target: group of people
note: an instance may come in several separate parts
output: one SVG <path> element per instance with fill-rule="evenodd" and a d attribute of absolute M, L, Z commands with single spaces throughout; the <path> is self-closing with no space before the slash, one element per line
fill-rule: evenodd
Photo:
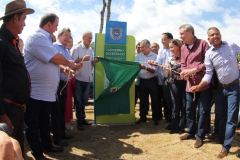
<path fill-rule="evenodd" d="M 92 31 L 85 31 L 82 36 L 82 42 L 74 47 L 73 46 L 70 28 L 63 28 L 58 31 L 56 38 L 53 33 L 58 29 L 59 17 L 53 13 L 45 13 L 40 20 L 39 29 L 28 37 L 23 50 L 24 43 L 18 36 L 24 28 L 27 15 L 35 12 L 32 8 L 27 8 L 24 0 L 16 0 L 8 3 L 5 8 L 5 15 L 0 18 L 3 22 L 0 31 L 0 98 L 2 102 L 0 106 L 0 123 L 4 123 L 8 126 L 11 133 L 9 135 L 18 141 L 20 146 L 17 150 L 22 152 L 19 156 L 24 158 L 24 129 L 26 138 L 35 159 L 47 159 L 42 153 L 54 152 L 56 153 L 64 151 L 63 147 L 68 146 L 68 143 L 63 139 L 70 139 L 74 137 L 65 133 L 66 128 L 72 130 L 73 128 L 69 123 L 72 117 L 72 97 L 74 99 L 77 121 L 77 129 L 84 130 L 84 125 L 90 125 L 92 124 L 85 120 L 86 116 L 84 110 L 86 104 L 88 100 L 88 95 L 91 83 L 93 79 L 92 70 L 92 66 L 99 61 L 93 58 L 93 51 L 90 45 L 92 38 Z M 54 135 L 51 140 L 50 132 Z M 15 140 L 14 142 L 10 144 L 15 144 Z"/>
<path fill-rule="evenodd" d="M 194 145 L 195 148 L 199 148 L 203 145 L 206 133 L 210 133 L 210 111 L 214 101 L 215 103 L 215 115 L 214 133 L 208 138 L 212 139 L 212 143 L 222 144 L 223 146 L 221 151 L 217 157 L 222 158 L 228 155 L 238 122 L 239 102 L 239 70 L 236 55 L 240 55 L 240 47 L 234 43 L 222 41 L 220 32 L 218 28 L 214 27 L 209 28 L 207 32 L 209 44 L 205 40 L 199 39 L 195 36 L 194 28 L 189 24 L 184 24 L 179 27 L 180 40 L 174 39 L 171 33 L 162 33 L 162 40 L 163 48 L 158 52 L 159 45 L 155 43 L 151 44 L 146 38 L 136 45 L 137 55 L 136 53 L 135 61 L 140 63 L 141 70 L 138 75 L 135 91 L 136 95 L 135 102 L 140 98 L 140 119 L 134 123 L 139 124 L 146 121 L 146 117 L 149 109 L 149 94 L 151 99 L 152 117 L 155 125 L 159 125 L 159 120 L 163 118 L 161 103 L 163 103 L 164 109 L 164 118 L 171 123 L 165 128 L 171 130 L 170 134 L 178 133 L 183 134 L 185 126 L 189 126 L 187 132 L 179 137 L 182 140 L 186 140 L 196 138 Z"/>

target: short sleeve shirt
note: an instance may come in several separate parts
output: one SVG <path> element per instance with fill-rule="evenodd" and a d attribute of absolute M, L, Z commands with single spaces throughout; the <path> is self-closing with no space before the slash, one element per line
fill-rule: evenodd
<path fill-rule="evenodd" d="M 54 64 L 50 61 L 58 52 L 57 50 L 52 43 L 52 38 L 51 34 L 40 28 L 41 29 L 37 30 L 34 34 L 29 36 L 27 40 L 25 45 L 24 52 L 25 63 L 28 71 L 30 75 L 32 86 L 32 92 L 30 97 L 37 100 L 52 102 L 56 101 L 56 93 L 60 77 L 60 72 L 59 65 Z"/>
<path fill-rule="evenodd" d="M 72 50 L 72 59 L 75 61 L 80 58 L 82 58 L 86 55 L 90 55 L 91 57 L 89 61 L 85 61 L 83 62 L 83 66 L 80 71 L 80 72 L 75 74 L 76 79 L 83 82 L 93 82 L 93 77 L 92 73 L 93 67 L 92 68 L 93 55 L 93 51 L 91 47 L 87 47 L 82 43 L 78 44 L 80 45 L 75 46 Z"/>
<path fill-rule="evenodd" d="M 148 65 L 148 60 L 153 60 L 154 62 L 157 58 L 157 55 L 155 53 L 151 52 L 147 55 L 142 54 L 144 53 L 139 53 L 135 58 L 135 62 L 139 62 L 139 63 L 144 65 L 149 68 L 153 68 L 155 71 L 155 73 L 152 73 L 147 71 L 143 69 L 141 69 L 138 75 L 139 77 L 143 79 L 147 79 L 151 78 L 155 76 L 157 76 L 158 68 L 159 67 L 156 67 Z"/>
<path fill-rule="evenodd" d="M 61 53 L 66 59 L 71 60 L 72 60 L 72 59 L 69 52 L 67 48 L 58 41 L 53 44 L 59 53 Z M 62 72 L 60 74 L 60 80 L 64 81 L 68 81 L 68 77 Z"/>

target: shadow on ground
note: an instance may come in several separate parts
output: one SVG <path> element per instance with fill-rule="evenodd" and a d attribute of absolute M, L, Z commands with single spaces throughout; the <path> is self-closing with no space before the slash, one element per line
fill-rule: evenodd
<path fill-rule="evenodd" d="M 154 126 L 151 117 L 151 113 L 149 114 L 147 123 L 143 123 L 139 125 L 132 124 L 122 125 L 99 125 L 85 126 L 85 130 L 81 131 L 77 129 L 75 119 L 70 123 L 74 127 L 74 131 L 67 131 L 67 134 L 72 134 L 74 138 L 67 141 L 69 146 L 64 148 L 64 152 L 56 154 L 53 153 L 46 155 L 54 159 L 67 160 L 86 160 L 90 159 L 105 160 L 128 159 L 150 159 L 148 160 L 157 159 L 191 159 L 195 160 L 210 159 L 216 159 L 216 155 L 221 151 L 221 145 L 212 144 L 206 140 L 202 148 L 197 149 L 192 146 L 196 140 L 180 141 L 179 134 L 170 135 L 168 130 L 164 130 L 167 124 L 164 120 L 160 121 L 160 126 Z M 239 147 L 240 143 L 240 136 L 236 135 L 232 145 L 232 148 L 227 159 L 237 159 L 235 155 L 236 153 L 240 153 Z M 86 108 L 87 120 L 93 121 L 94 117 L 93 108 L 91 104 Z M 33 159 L 26 141 L 25 145 L 26 159 Z M 138 117 L 139 112 L 137 107 L 136 117 Z M 240 133 L 238 130 L 236 134 Z"/>

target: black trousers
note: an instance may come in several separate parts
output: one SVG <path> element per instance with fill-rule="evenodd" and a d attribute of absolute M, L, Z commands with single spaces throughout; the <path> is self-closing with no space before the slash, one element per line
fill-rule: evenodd
<path fill-rule="evenodd" d="M 139 85 L 135 85 L 135 107 L 139 98 Z"/>
<path fill-rule="evenodd" d="M 172 98 L 170 91 L 170 86 L 172 85 L 167 82 L 167 78 L 164 78 L 163 87 L 163 96 L 165 100 L 167 105 L 164 105 L 164 110 L 167 110 L 166 111 L 166 112 L 164 111 L 164 112 L 165 119 L 171 121 L 172 113 L 172 109 L 173 105 Z"/>
<path fill-rule="evenodd" d="M 152 77 L 154 78 L 146 79 L 140 79 L 139 91 L 140 95 L 140 116 L 142 120 L 146 120 L 146 114 L 149 103 L 149 94 L 151 98 L 152 112 L 152 117 L 153 121 L 158 121 L 160 117 L 160 108 L 159 101 L 160 103 L 159 94 L 158 85 L 158 81 L 157 77 Z"/>
<path fill-rule="evenodd" d="M 172 115 L 171 129 L 176 132 L 184 129 L 184 128 L 186 124 L 186 90 L 185 92 L 186 86 L 186 81 L 184 80 L 175 80 L 173 84 L 172 84 L 170 88 L 173 102 Z"/>
<path fill-rule="evenodd" d="M 52 105 L 51 112 L 51 124 L 53 136 L 53 141 L 56 143 L 62 140 L 62 136 L 63 138 L 65 135 L 65 116 L 66 104 L 67 90 L 66 86 L 65 88 L 63 88 L 66 84 L 68 82 L 62 81 L 60 81 L 57 93 L 58 98 L 57 98 L 56 102 Z"/>
<path fill-rule="evenodd" d="M 219 129 L 219 120 L 218 111 L 218 107 L 216 101 L 217 103 L 217 89 L 213 89 L 213 98 L 211 106 L 212 106 L 214 102 L 215 104 L 215 112 L 214 110 L 215 114 L 215 118 L 214 123 L 213 133 L 218 133 Z M 210 120 L 209 120 L 211 124 L 211 113 L 210 115 Z"/>
<path fill-rule="evenodd" d="M 24 117 L 25 123 L 27 127 L 26 130 L 26 138 L 30 147 L 32 151 L 32 153 L 35 158 L 43 156 L 43 151 L 45 150 L 49 150 L 53 147 L 50 135 L 50 115 L 51 107 L 54 102 L 49 102 L 45 101 L 37 100 L 30 98 L 27 104 L 27 105 Z"/>
<path fill-rule="evenodd" d="M 164 98 L 163 97 L 163 89 L 162 85 L 158 85 L 159 93 L 159 97 L 160 103 L 159 101 L 160 110 L 159 117 L 160 115 L 159 119 L 161 120 L 163 116 L 162 111 L 162 106 L 165 106 L 165 102 L 166 103 Z M 164 107 L 164 116 L 165 114 L 165 113 L 167 110 L 166 111 Z M 163 101 L 163 105 L 162 103 Z"/>
<path fill-rule="evenodd" d="M 11 122 L 14 127 L 13 133 L 12 133 L 11 137 L 15 139 L 19 142 L 22 152 L 23 157 L 25 155 L 24 150 L 24 136 L 23 132 L 24 122 L 24 109 L 16 106 L 15 105 L 4 102 L 3 103 L 5 110 L 6 114 L 11 121 Z"/>

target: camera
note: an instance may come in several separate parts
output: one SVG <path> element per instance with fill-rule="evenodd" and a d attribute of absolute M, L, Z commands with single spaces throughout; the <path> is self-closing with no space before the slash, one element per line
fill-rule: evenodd
<path fill-rule="evenodd" d="M 9 135 L 10 137 L 12 133 L 12 131 L 11 130 L 6 123 L 0 123 L 0 131 L 2 131 Z"/>

